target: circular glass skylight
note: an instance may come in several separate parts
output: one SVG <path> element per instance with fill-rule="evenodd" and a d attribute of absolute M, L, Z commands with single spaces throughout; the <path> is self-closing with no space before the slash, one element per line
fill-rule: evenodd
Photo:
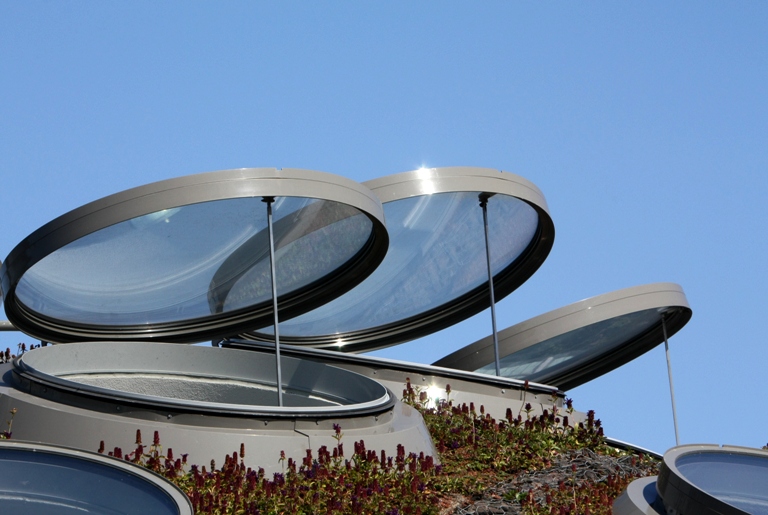
<path fill-rule="evenodd" d="M 0 474 L 3 478 L 0 488 L 0 504 L 3 513 L 54 514 L 69 515 L 88 513 L 109 514 L 143 514 L 171 515 L 192 514 L 192 506 L 186 495 L 174 485 L 155 474 L 139 466 L 120 460 L 92 453 L 43 444 L 1 440 L 0 445 Z"/>
<path fill-rule="evenodd" d="M 380 202 L 368 189 L 352 181 L 328 174 L 303 170 L 241 169 L 182 177 L 139 187 L 91 203 L 57 218 L 28 237 L 11 252 L 0 270 L 7 314 L 14 326 L 40 339 L 58 342 L 100 339 L 199 341 L 271 322 L 272 312 L 266 197 L 274 198 L 273 207 L 278 301 L 281 317 L 295 316 L 334 298 L 363 280 L 382 260 L 388 244 Z"/>
<path fill-rule="evenodd" d="M 549 312 L 501 331 L 498 335 L 500 370 L 502 376 L 554 385 L 564 389 L 573 388 L 626 363 L 664 341 L 662 322 L 663 316 L 668 338 L 676 332 L 691 318 L 691 312 L 682 289 L 676 284 L 660 283 L 625 289 L 595 297 Z M 496 374 L 492 334 L 437 361 L 435 365 L 490 374 Z"/>
<path fill-rule="evenodd" d="M 768 451 L 740 447 L 708 445 L 686 445 L 673 448 L 665 453 L 663 462 L 657 482 L 657 489 L 667 509 L 677 513 L 683 513 L 735 515 L 739 514 L 768 515 Z"/>
<path fill-rule="evenodd" d="M 482 210 L 479 201 L 480 194 L 490 194 L 487 204 L 491 259 L 496 299 L 503 298 L 530 277 L 544 261 L 553 244 L 554 230 L 543 196 L 535 186 L 521 177 L 495 170 L 475 168 L 434 168 L 394 175 L 365 183 L 383 202 L 390 239 L 390 247 L 382 265 L 364 281 L 346 294 L 308 313 L 280 323 L 281 342 L 356 352 L 397 344 L 438 330 L 463 320 L 489 306 L 488 275 Z M 244 337 L 265 340 L 271 340 L 271 329 L 264 329 Z"/>
<path fill-rule="evenodd" d="M 273 351 L 254 352 L 232 349 L 224 350 L 207 346 L 181 346 L 170 344 L 143 342 L 87 342 L 68 345 L 55 345 L 28 351 L 13 363 L 18 383 L 36 394 L 56 401 L 78 405 L 86 398 L 106 404 L 120 403 L 157 409 L 168 409 L 175 412 L 299 418 L 303 417 L 340 416 L 383 411 L 392 407 L 394 400 L 382 385 L 361 375 L 314 361 L 285 356 L 281 357 L 284 406 L 278 406 L 275 364 Z"/>

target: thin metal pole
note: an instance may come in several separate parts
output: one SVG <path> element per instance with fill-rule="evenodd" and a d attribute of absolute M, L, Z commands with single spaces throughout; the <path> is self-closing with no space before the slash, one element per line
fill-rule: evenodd
<path fill-rule="evenodd" d="M 496 320 L 493 276 L 491 266 L 491 262 L 488 229 L 487 204 L 490 195 L 487 193 L 480 193 L 479 200 L 483 215 L 486 257 L 488 274 L 488 280 L 490 296 L 490 301 L 492 325 L 494 349 L 495 371 L 497 376 L 500 376 L 500 364 Z"/>
<path fill-rule="evenodd" d="M 275 256 L 274 249 L 273 223 L 272 216 L 272 202 L 274 202 L 274 197 L 263 197 L 261 200 L 267 204 L 267 215 L 269 239 L 270 261 L 270 266 L 272 293 L 274 321 L 275 344 L 278 404 L 279 407 L 283 407 L 281 367 L 278 312 L 277 297 Z"/>
<path fill-rule="evenodd" d="M 679 447 L 680 443 L 678 427 L 675 398 L 674 391 L 670 355 L 665 318 L 662 314 L 662 326 L 665 344 L 666 357 L 668 372 L 672 407 L 674 427 L 675 431 L 676 445 Z"/>

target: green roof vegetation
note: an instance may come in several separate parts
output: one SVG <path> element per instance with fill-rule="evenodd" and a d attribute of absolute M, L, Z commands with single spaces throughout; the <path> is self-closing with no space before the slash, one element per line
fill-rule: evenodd
<path fill-rule="evenodd" d="M 400 444 L 394 457 L 381 450 L 366 449 L 364 441 L 346 442 L 342 426 L 334 426 L 335 446 L 309 450 L 299 463 L 281 453 L 274 457 L 283 465 L 283 472 L 267 477 L 263 469 L 246 467 L 243 461 L 246 451 L 242 445 L 218 465 L 213 462 L 202 466 L 187 464 L 186 455 L 162 447 L 157 432 L 151 445 L 145 445 L 138 430 L 135 446 L 130 453 L 116 447 L 107 454 L 137 463 L 170 479 L 189 496 L 197 514 L 380 514 L 384 515 L 514 513 L 535 515 L 564 514 L 610 514 L 612 502 L 635 477 L 657 474 L 658 460 L 608 446 L 600 422 L 590 410 L 585 421 L 573 425 L 573 406 L 569 398 L 562 410 L 555 404 L 537 415 L 528 403 L 517 414 L 508 409 L 504 420 L 497 420 L 472 404 L 453 405 L 448 387 L 445 400 L 430 408 L 425 393 L 408 383 L 403 393 L 403 400 L 421 411 L 439 454 L 439 465 L 434 457 L 411 453 Z M 103 441 L 98 452 L 105 452 Z"/>

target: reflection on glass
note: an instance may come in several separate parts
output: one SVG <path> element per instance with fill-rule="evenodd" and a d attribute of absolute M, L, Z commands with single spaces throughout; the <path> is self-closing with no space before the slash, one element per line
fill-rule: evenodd
<path fill-rule="evenodd" d="M 763 457 L 722 452 L 703 452 L 683 455 L 676 460 L 675 465 L 685 478 L 700 489 L 722 501 L 753 515 L 768 515 L 768 459 Z"/>
<path fill-rule="evenodd" d="M 178 514 L 179 509 L 171 497 L 158 486 L 128 472 L 88 460 L 62 455 L 13 449 L 0 449 L 0 474 L 3 478 L 3 483 L 0 487 L 0 504 L 4 513 L 75 514 L 89 513 Z"/>
<path fill-rule="evenodd" d="M 419 196 L 385 203 L 384 208 L 390 240 L 390 248 L 383 262 L 373 274 L 350 292 L 315 310 L 280 324 L 280 334 L 287 336 L 312 336 L 341 334 L 395 323 L 438 307 L 472 290 L 487 281 L 487 270 L 482 215 L 477 191 Z M 536 234 L 539 216 L 530 205 L 514 197 L 495 195 L 488 202 L 493 272 L 498 272 L 514 262 L 528 246 Z M 267 328 L 259 331 L 270 335 L 272 330 Z"/>
<path fill-rule="evenodd" d="M 565 369 L 573 369 L 598 356 L 633 339 L 648 330 L 660 321 L 660 313 L 658 309 L 649 309 L 613 318 L 570 331 L 507 355 L 500 359 L 500 372 L 503 377 L 536 381 Z M 491 363 L 476 370 L 476 372 L 495 375 L 495 364 Z"/>
<path fill-rule="evenodd" d="M 16 292 L 19 301 L 34 312 L 56 319 L 92 325 L 136 325 L 188 320 L 271 302 L 269 275 L 266 205 L 260 198 L 229 199 L 195 204 L 153 213 L 110 226 L 83 237 L 59 249 L 32 266 L 19 281 Z M 330 274 L 364 248 L 372 232 L 372 221 L 355 209 L 335 202 L 279 197 L 273 207 L 276 240 L 276 259 L 278 291 L 280 295 L 295 291 Z"/>
<path fill-rule="evenodd" d="M 268 407 L 277 405 L 276 387 L 260 381 L 233 380 L 201 376 L 197 377 L 185 374 L 165 373 L 160 374 L 146 373 L 135 373 L 127 374 L 110 372 L 109 374 L 92 373 L 84 374 L 64 374 L 59 377 L 73 382 L 119 392 L 119 394 L 136 394 L 153 397 L 158 400 L 167 399 L 187 401 L 194 401 L 199 406 L 206 402 L 230 406 L 234 405 Z M 313 392 L 308 396 L 306 392 L 290 389 L 284 393 L 284 406 L 305 408 L 325 406 L 340 406 L 346 403 L 333 396 L 325 396 L 320 392 Z"/>

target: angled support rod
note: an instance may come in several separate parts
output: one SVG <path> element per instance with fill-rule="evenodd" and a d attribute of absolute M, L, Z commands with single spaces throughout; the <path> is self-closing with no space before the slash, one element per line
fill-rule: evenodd
<path fill-rule="evenodd" d="M 500 376 L 500 365 L 497 328 L 496 324 L 495 301 L 494 293 L 493 276 L 490 253 L 487 208 L 488 199 L 494 194 L 484 193 L 479 194 L 479 202 L 482 210 L 485 240 L 485 246 L 489 289 L 493 337 L 495 370 L 496 376 Z"/>
<path fill-rule="evenodd" d="M 279 407 L 283 407 L 282 382 L 281 365 L 279 335 L 279 326 L 276 279 L 276 271 L 274 247 L 272 204 L 274 201 L 274 197 L 262 197 L 262 201 L 267 204 L 267 216 L 269 240 L 270 271 L 271 277 L 272 296 L 274 320 L 275 346 L 276 356 L 276 374 L 278 402 Z"/>
<path fill-rule="evenodd" d="M 667 335 L 666 324 L 664 315 L 662 315 L 662 326 L 665 345 L 666 358 L 668 371 L 672 409 L 676 443 L 678 447 L 680 444 L 675 399 L 673 383 L 671 363 L 670 354 Z"/>

